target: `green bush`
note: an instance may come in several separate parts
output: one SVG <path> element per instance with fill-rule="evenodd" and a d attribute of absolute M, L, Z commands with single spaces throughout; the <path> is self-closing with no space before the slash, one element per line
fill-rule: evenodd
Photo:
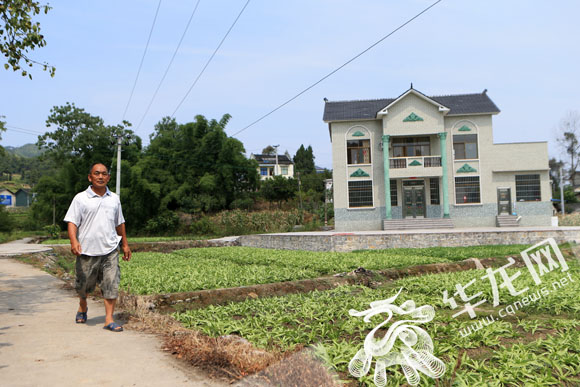
<path fill-rule="evenodd" d="M 14 224 L 13 219 L 12 217 L 4 207 L 4 206 L 0 205 L 0 232 L 11 232 Z"/>
<path fill-rule="evenodd" d="M 146 232 L 153 235 L 161 235 L 171 233 L 175 231 L 179 226 L 179 217 L 176 213 L 168 211 L 152 219 L 148 220 L 145 229 Z"/>
<path fill-rule="evenodd" d="M 204 217 L 193 223 L 190 231 L 196 235 L 216 235 L 220 236 L 235 235 L 240 235 L 256 233 L 263 233 L 286 232 L 292 231 L 294 225 L 298 224 L 300 218 L 298 211 L 284 211 L 280 210 L 274 211 L 266 211 L 250 212 L 238 209 L 225 211 L 210 217 Z"/>
<path fill-rule="evenodd" d="M 53 239 L 58 239 L 60 235 L 60 227 L 57 225 L 46 225 L 48 226 L 44 226 L 43 229 L 48 235 L 50 237 Z"/>
<path fill-rule="evenodd" d="M 191 224 L 190 229 L 191 233 L 195 235 L 216 235 L 216 228 L 209 218 L 204 216 L 200 219 L 196 221 Z"/>

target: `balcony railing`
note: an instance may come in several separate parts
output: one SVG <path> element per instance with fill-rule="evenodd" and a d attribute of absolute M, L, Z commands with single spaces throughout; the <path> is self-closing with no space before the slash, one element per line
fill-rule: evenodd
<path fill-rule="evenodd" d="M 390 163 L 390 168 L 395 169 L 399 169 L 417 166 L 430 167 L 441 167 L 441 156 L 418 156 L 416 157 L 398 157 L 389 159 Z"/>

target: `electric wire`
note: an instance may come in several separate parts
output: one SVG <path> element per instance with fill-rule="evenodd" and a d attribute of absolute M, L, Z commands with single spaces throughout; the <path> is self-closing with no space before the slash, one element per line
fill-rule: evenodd
<path fill-rule="evenodd" d="M 190 93 L 211 62 L 222 45 L 228 36 L 250 2 L 250 0 L 247 1 L 226 33 L 210 57 L 194 81 L 188 90 L 185 95 L 179 103 L 172 114 L 173 118 L 179 109 Z"/>
<path fill-rule="evenodd" d="M 136 131 L 139 129 L 148 113 L 162 85 L 168 73 L 177 54 L 185 36 L 190 26 L 191 22 L 193 18 L 196 13 L 198 7 L 201 0 L 198 0 L 192 12 L 184 30 L 176 48 L 168 65 L 166 68 L 164 73 L 144 113 L 140 121 L 135 130 Z"/>
<path fill-rule="evenodd" d="M 284 102 L 235 133 L 230 137 L 233 137 L 241 133 L 261 121 L 299 97 L 348 65 L 373 48 L 416 19 L 442 1 L 443 0 L 438 0 L 399 26 L 364 50 L 323 77 Z"/>
<path fill-rule="evenodd" d="M 123 115 L 122 120 L 125 120 L 126 114 L 130 105 L 140 74 L 148 48 L 157 18 L 162 0 L 159 1 L 151 27 L 145 48 L 138 69 L 132 89 L 127 103 Z"/>

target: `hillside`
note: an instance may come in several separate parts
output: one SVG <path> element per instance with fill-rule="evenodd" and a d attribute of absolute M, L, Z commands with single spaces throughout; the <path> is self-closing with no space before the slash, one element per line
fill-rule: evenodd
<path fill-rule="evenodd" d="M 42 154 L 42 151 L 34 144 L 25 144 L 25 145 L 18 147 L 6 146 L 4 147 L 8 153 L 25 158 L 33 158 L 38 156 Z"/>

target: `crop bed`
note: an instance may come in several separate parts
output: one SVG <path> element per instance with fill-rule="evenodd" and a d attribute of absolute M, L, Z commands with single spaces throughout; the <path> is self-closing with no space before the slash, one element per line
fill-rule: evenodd
<path fill-rule="evenodd" d="M 143 295 L 185 292 L 207 289 L 227 288 L 251 285 L 308 279 L 345 272 L 349 272 L 360 267 L 370 270 L 397 268 L 434 263 L 454 262 L 472 257 L 478 258 L 517 255 L 525 246 L 512 245 L 508 246 L 490 246 L 439 248 L 373 250 L 348 253 L 294 251 L 262 249 L 243 247 L 200 248 L 181 250 L 170 253 L 135 253 L 130 262 L 121 262 L 122 272 L 121 288 L 133 294 Z"/>
<path fill-rule="evenodd" d="M 401 279 L 375 289 L 359 286 L 344 286 L 328 291 L 257 299 L 177 313 L 173 316 L 186 327 L 200 331 L 212 337 L 227 335 L 239 335 L 258 347 L 274 352 L 290 353 L 302 347 L 314 347 L 330 369 L 338 373 L 341 379 L 352 385 L 374 385 L 372 379 L 373 369 L 358 381 L 348 374 L 348 363 L 361 347 L 368 332 L 384 319 L 384 314 L 373 317 L 369 323 L 348 314 L 349 309 L 366 310 L 371 302 L 386 299 L 403 289 L 395 304 L 400 305 L 407 300 L 414 300 L 417 306 L 432 305 L 436 311 L 434 320 L 422 325 L 434 341 L 434 354 L 446 364 L 446 372 L 438 382 L 443 385 L 473 386 L 506 385 L 543 385 L 575 386 L 580 384 L 580 306 L 578 300 L 580 292 L 580 266 L 576 259 L 568 259 L 568 272 L 553 270 L 542 277 L 542 285 L 537 285 L 524 268 L 521 275 L 514 283 L 520 289 L 527 287 L 533 292 L 544 286 L 550 290 L 537 301 L 506 314 L 493 323 L 465 337 L 459 334 L 475 322 L 465 314 L 455 317 L 451 316 L 457 311 L 444 302 L 442 294 L 446 289 L 453 293 L 455 284 L 465 284 L 474 278 L 479 278 L 486 272 L 473 270 L 463 272 L 435 274 Z M 512 296 L 507 289 L 499 287 L 500 306 L 485 304 L 476 310 L 479 318 L 507 309 L 523 296 Z M 435 250 L 424 256 L 413 250 L 400 251 L 398 264 L 404 265 L 404 253 L 414 261 L 420 257 L 427 259 L 459 259 L 461 251 L 445 256 L 449 249 Z M 318 258 L 312 253 L 288 252 L 288 261 L 278 265 L 264 257 L 264 264 L 277 273 L 279 267 L 292 267 L 293 262 L 311 262 Z M 387 386 L 405 385 L 406 379 L 398 366 L 387 367 Z M 351 253 L 365 261 L 365 265 L 384 268 L 385 260 L 373 261 L 387 253 L 381 252 Z M 469 289 L 470 295 L 481 291 L 483 298 L 490 300 L 494 297 L 488 282 L 478 280 Z M 324 266 L 324 272 L 349 270 L 335 262 Z M 227 259 L 228 264 L 246 262 L 243 253 Z M 434 385 L 435 381 L 421 374 L 421 385 Z M 468 248 L 462 251 L 470 257 L 477 256 L 478 248 Z M 564 286 L 554 288 L 553 283 L 561 281 L 564 275 L 570 275 Z M 508 276 L 515 276 L 518 269 L 507 268 Z M 512 250 L 522 251 L 521 247 L 505 247 L 503 252 Z M 314 271 L 319 263 L 313 262 L 307 269 Z"/>

